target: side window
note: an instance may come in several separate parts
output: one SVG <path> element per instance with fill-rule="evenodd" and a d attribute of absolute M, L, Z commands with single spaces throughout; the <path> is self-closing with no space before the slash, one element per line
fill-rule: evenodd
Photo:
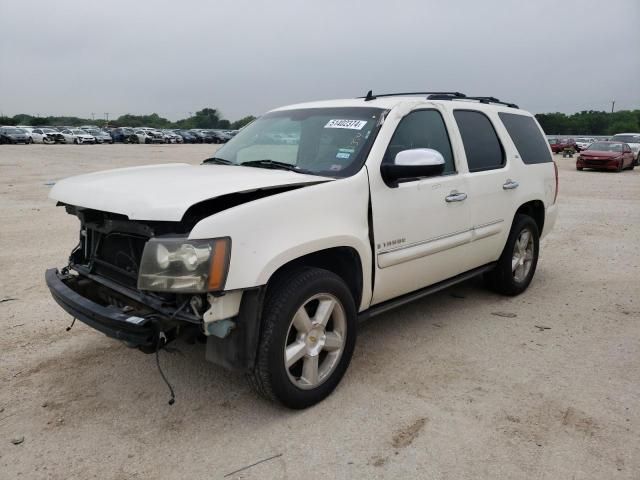
<path fill-rule="evenodd" d="M 487 116 L 480 112 L 467 110 L 455 110 L 454 114 L 462 139 L 467 159 L 469 171 L 474 172 L 501 168 L 505 163 L 505 158 L 504 151 L 491 122 Z"/>
<path fill-rule="evenodd" d="M 533 117 L 522 115 L 502 112 L 498 114 L 513 142 L 522 160 L 526 164 L 533 164 L 551 162 L 552 160 L 548 147 Z"/>
<path fill-rule="evenodd" d="M 396 155 L 402 151 L 417 148 L 428 148 L 436 150 L 441 153 L 445 160 L 445 166 L 443 174 L 455 173 L 455 166 L 450 142 L 444 121 L 440 113 L 435 110 L 418 110 L 410 113 L 402 119 L 393 135 L 383 159 L 383 163 L 393 163 Z"/>

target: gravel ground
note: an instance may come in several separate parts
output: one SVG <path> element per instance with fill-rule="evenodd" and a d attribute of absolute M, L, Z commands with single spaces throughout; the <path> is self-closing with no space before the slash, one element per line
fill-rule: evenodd
<path fill-rule="evenodd" d="M 155 368 L 154 357 L 129 349 L 80 323 L 66 333 L 71 319 L 52 300 L 42 278 L 45 268 L 63 265 L 77 238 L 78 222 L 48 200 L 49 182 L 74 174 L 121 166 L 166 162 L 199 162 L 215 149 L 211 146 L 148 146 L 144 145 L 64 146 L 0 146 L 0 301 L 0 418 L 0 477 L 4 479 L 262 478 L 604 479 L 637 479 L 640 471 L 640 303 L 636 293 L 640 276 L 640 169 L 618 173 L 575 171 L 573 160 L 559 158 L 561 214 L 555 229 L 543 242 L 539 268 L 530 289 L 516 298 L 504 298 L 485 291 L 478 281 L 471 281 L 384 315 L 362 326 L 352 364 L 337 391 L 319 406 L 295 413 L 258 399 L 240 377 L 204 361 L 204 347 L 177 343 L 183 354 L 161 353 L 161 360 L 178 393 L 176 405 L 167 406 L 168 393 Z M 229 476 L 233 471 L 274 456 L 269 460 Z"/>

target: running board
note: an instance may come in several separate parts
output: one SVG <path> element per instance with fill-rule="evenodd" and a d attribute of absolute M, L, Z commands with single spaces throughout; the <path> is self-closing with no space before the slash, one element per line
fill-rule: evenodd
<path fill-rule="evenodd" d="M 383 302 L 372 307 L 359 314 L 358 319 L 361 323 L 371 318 L 411 302 L 472 278 L 490 270 L 495 267 L 495 262 L 468 271 L 443 281 L 393 299 Z"/>

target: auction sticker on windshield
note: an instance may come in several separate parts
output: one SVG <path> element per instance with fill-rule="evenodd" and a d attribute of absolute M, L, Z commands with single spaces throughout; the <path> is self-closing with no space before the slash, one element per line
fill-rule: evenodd
<path fill-rule="evenodd" d="M 332 119 L 326 124 L 324 128 L 338 128 L 349 129 L 360 130 L 367 124 L 367 120 L 359 120 L 337 119 Z"/>

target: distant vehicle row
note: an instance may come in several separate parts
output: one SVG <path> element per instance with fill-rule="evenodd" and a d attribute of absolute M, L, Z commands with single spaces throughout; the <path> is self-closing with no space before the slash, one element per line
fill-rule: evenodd
<path fill-rule="evenodd" d="M 567 149 L 572 149 L 579 152 L 589 149 L 592 144 L 596 142 L 617 142 L 628 145 L 631 150 L 631 153 L 634 159 L 635 165 L 639 165 L 640 158 L 640 133 L 620 133 L 608 138 L 600 138 L 598 139 L 585 137 L 573 138 L 549 138 L 548 141 L 553 153 L 560 153 Z"/>
<path fill-rule="evenodd" d="M 70 127 L 53 127 L 8 126 L 0 128 L 0 144 L 27 144 L 32 143 L 53 144 L 60 143 L 73 144 L 134 143 L 170 143 L 174 144 L 183 143 L 225 143 L 238 132 L 234 130 L 193 129 L 189 130 L 177 129 L 165 129 L 161 130 L 148 127 L 131 128 L 127 127 L 121 127 L 109 129 L 101 129 L 96 126 Z"/>

